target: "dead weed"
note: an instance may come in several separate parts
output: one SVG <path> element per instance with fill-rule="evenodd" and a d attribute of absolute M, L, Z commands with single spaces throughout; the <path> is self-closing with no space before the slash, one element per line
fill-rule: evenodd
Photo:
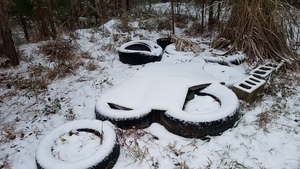
<path fill-rule="evenodd" d="M 76 56 L 75 51 L 77 48 L 76 44 L 72 44 L 72 40 L 68 40 L 60 38 L 59 38 L 54 41 L 52 41 L 39 47 L 41 53 L 42 53 L 47 56 L 50 61 L 56 63 L 56 65 L 60 65 L 64 63 L 67 63 L 77 61 L 78 59 L 77 54 Z"/>

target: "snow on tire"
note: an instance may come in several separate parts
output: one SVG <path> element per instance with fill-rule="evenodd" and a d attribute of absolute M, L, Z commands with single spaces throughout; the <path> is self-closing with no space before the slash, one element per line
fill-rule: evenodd
<path fill-rule="evenodd" d="M 109 122 L 104 122 L 97 120 L 78 120 L 63 125 L 55 129 L 43 138 L 38 147 L 36 154 L 36 163 L 38 169 L 87 169 L 94 168 L 92 169 L 112 168 L 116 162 L 119 156 L 120 150 L 116 133 Z"/>
<path fill-rule="evenodd" d="M 165 114 L 163 114 L 162 119 L 162 123 L 166 129 L 173 133 L 184 137 L 193 138 L 203 138 L 208 135 L 213 136 L 219 135 L 226 130 L 231 127 L 233 127 L 239 116 L 238 109 L 239 105 L 239 101 L 236 95 L 227 87 L 217 83 L 214 83 L 206 88 L 200 91 L 195 91 L 197 95 L 207 95 L 212 97 L 215 101 L 219 102 L 220 106 L 218 109 L 211 112 L 203 113 L 193 113 L 182 110 L 167 110 Z"/>
<path fill-rule="evenodd" d="M 99 99 L 97 102 L 95 109 L 96 119 L 101 120 L 107 120 L 111 122 L 116 126 L 123 129 L 140 128 L 145 128 L 151 125 L 154 120 L 155 117 L 153 113 L 151 113 L 151 109 L 146 107 L 146 108 L 135 109 L 135 110 L 111 103 L 108 103 L 104 100 Z"/>
<path fill-rule="evenodd" d="M 162 57 L 163 49 L 158 45 L 151 41 L 145 40 L 134 40 L 136 41 L 131 41 L 122 45 L 119 49 L 119 57 L 120 61 L 127 64 L 136 65 L 145 64 L 151 62 L 160 61 Z"/>
<path fill-rule="evenodd" d="M 226 65 L 230 63 L 232 64 L 239 65 L 246 60 L 246 57 L 243 55 L 239 54 L 239 55 L 220 56 L 212 56 L 204 55 L 203 58 L 206 62 L 217 63 L 221 64 L 225 64 Z"/>
<path fill-rule="evenodd" d="M 165 53 L 171 55 L 186 56 L 196 56 L 196 54 L 194 52 L 188 51 L 187 52 L 183 51 L 177 51 L 174 43 L 171 44 L 170 43 L 167 47 L 166 45 L 165 52 Z"/>

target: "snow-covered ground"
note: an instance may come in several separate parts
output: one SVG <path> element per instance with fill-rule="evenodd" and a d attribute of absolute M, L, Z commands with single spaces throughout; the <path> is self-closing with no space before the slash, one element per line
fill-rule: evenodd
<path fill-rule="evenodd" d="M 116 20 L 111 20 L 98 30 L 94 29 L 79 30 L 74 33 L 77 38 L 73 39 L 66 35 L 72 44 L 78 44 L 77 55 L 83 52 L 90 56 L 82 58 L 82 63 L 77 70 L 63 77 L 57 77 L 43 90 L 22 83 L 25 79 L 42 77 L 46 68 L 53 68 L 53 63 L 43 54 L 39 52 L 38 47 L 41 43 L 21 45 L 20 49 L 23 53 L 20 65 L 16 67 L 1 69 L 0 78 L 0 144 L 0 168 L 27 169 L 36 169 L 35 158 L 38 145 L 43 138 L 54 129 L 71 120 L 86 119 L 95 119 L 95 105 L 99 97 L 132 76 L 142 68 L 156 63 L 134 66 L 121 63 L 118 59 L 117 48 L 128 40 L 148 39 L 154 42 L 161 36 L 161 32 L 152 32 L 137 29 L 128 33 L 121 32 L 115 28 Z M 114 169 L 138 168 L 142 169 L 157 168 L 165 169 L 210 168 L 284 168 L 293 169 L 300 168 L 300 88 L 299 73 L 288 70 L 286 73 L 281 70 L 270 82 L 264 96 L 251 105 L 241 102 L 241 116 L 234 128 L 228 130 L 220 136 L 210 137 L 205 140 L 184 138 L 170 133 L 161 124 L 153 123 L 149 128 L 126 130 L 116 129 L 118 134 L 121 147 L 121 153 Z M 202 56 L 212 56 L 215 50 L 210 50 L 206 44 L 199 43 L 205 50 L 196 56 L 188 55 L 164 55 L 161 62 L 168 64 L 192 62 L 206 64 Z M 243 64 L 238 66 L 232 64 L 232 67 L 246 74 L 252 69 L 252 65 Z M 207 40 L 200 37 L 195 37 L 195 41 L 203 42 Z M 94 64 L 95 69 L 89 69 L 90 62 Z M 178 34 L 181 34 L 180 29 L 176 29 Z M 24 85 L 24 87 L 15 87 Z"/>

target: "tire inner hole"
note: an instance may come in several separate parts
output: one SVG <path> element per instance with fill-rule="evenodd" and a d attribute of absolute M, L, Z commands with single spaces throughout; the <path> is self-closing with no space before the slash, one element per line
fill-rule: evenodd
<path fill-rule="evenodd" d="M 147 51 L 151 52 L 150 48 L 147 46 L 143 44 L 134 44 L 132 45 L 131 45 L 125 48 L 125 49 L 130 50 Z"/>
<path fill-rule="evenodd" d="M 184 104 L 183 110 L 189 113 L 194 114 L 206 114 L 211 113 L 217 110 L 221 107 L 221 103 L 219 99 L 216 97 L 210 94 L 204 93 L 194 93 L 192 92 L 188 94 L 185 105 Z"/>
<path fill-rule="evenodd" d="M 103 140 L 103 135 L 99 132 L 92 129 L 78 129 L 76 130 L 71 130 L 70 132 L 66 133 L 65 133 L 55 140 L 51 150 L 53 156 L 58 159 L 63 161 L 70 162 L 75 162 L 89 157 L 93 154 L 100 150 Z"/>

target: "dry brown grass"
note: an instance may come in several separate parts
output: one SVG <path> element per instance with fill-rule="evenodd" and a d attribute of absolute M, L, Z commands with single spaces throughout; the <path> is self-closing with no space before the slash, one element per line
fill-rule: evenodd
<path fill-rule="evenodd" d="M 284 60 L 288 63 L 290 68 L 295 68 L 299 67 L 299 56 L 291 49 L 290 44 L 293 44 L 295 39 L 293 36 L 299 33 L 300 26 L 295 14 L 298 10 L 278 0 L 255 0 L 245 1 L 241 0 L 236 2 L 231 6 L 232 10 L 231 15 L 218 37 L 213 44 L 213 48 L 220 48 L 231 45 L 229 50 L 224 54 L 228 54 L 236 50 L 242 51 L 246 53 L 250 63 L 262 61 L 266 59 L 280 60 Z M 224 43 L 219 43 L 221 38 L 225 39 Z M 230 40 L 230 44 L 223 44 L 228 43 Z M 292 29 L 290 28 L 299 28 L 297 29 Z"/>
<path fill-rule="evenodd" d="M 77 48 L 76 44 L 72 44 L 72 42 L 61 38 L 57 38 L 56 40 L 46 44 L 40 47 L 40 52 L 41 52 L 47 56 L 50 61 L 50 62 L 54 62 L 55 66 L 54 68 L 50 69 L 47 73 L 46 77 L 51 81 L 58 77 L 65 77 L 66 75 L 73 74 L 75 70 L 84 65 L 84 63 L 83 62 L 75 52 Z M 85 54 L 80 55 L 85 57 Z"/>
<path fill-rule="evenodd" d="M 149 153 L 148 150 L 143 147 L 141 147 L 139 143 L 138 144 L 140 138 L 144 136 L 145 134 L 149 134 L 141 130 L 133 129 L 127 130 L 117 129 L 118 139 L 119 137 L 119 143 L 126 151 L 129 154 L 134 158 L 136 162 L 138 160 L 143 161 Z M 132 138 L 133 139 L 128 139 L 128 138 Z"/>
<path fill-rule="evenodd" d="M 0 86 L 8 91 L 0 97 L 2 99 L 15 95 L 18 91 L 22 91 L 23 95 L 28 98 L 37 97 L 41 93 L 47 90 L 48 85 L 55 79 L 64 77 L 70 74 L 74 74 L 77 69 L 81 66 L 84 66 L 84 64 L 80 57 L 81 55 L 75 55 L 76 46 L 65 40 L 57 38 L 59 39 L 50 42 L 40 47 L 40 51 L 47 56 L 50 62 L 54 63 L 52 67 L 45 66 L 41 64 L 29 64 L 28 69 L 24 72 L 12 76 L 4 73 L 0 75 Z"/>
<path fill-rule="evenodd" d="M 92 57 L 90 53 L 88 52 L 81 52 L 80 55 L 81 58 L 88 59 L 92 59 Z"/>
<path fill-rule="evenodd" d="M 34 97 L 35 97 L 41 92 L 45 91 L 46 88 L 47 90 L 48 81 L 47 77 L 44 76 L 44 71 L 39 72 L 35 72 L 37 68 L 35 67 L 29 67 L 28 72 L 25 72 L 25 74 L 9 75 L 11 74 L 1 74 L 0 81 L 0 88 L 5 89 L 5 93 L 4 93 L 0 96 L 0 100 L 4 100 L 6 98 L 10 98 L 15 95 L 19 93 L 19 91 L 22 91 L 22 96 L 25 96 L 29 98 Z M 28 77 L 24 77 L 27 76 L 28 74 Z"/>
<path fill-rule="evenodd" d="M 191 40 L 192 39 L 179 37 L 178 36 L 171 34 L 170 34 L 166 36 L 170 37 L 172 42 L 174 42 L 175 47 L 177 51 L 183 51 L 187 52 L 190 51 L 196 53 L 205 51 L 204 50 L 204 48 L 202 48 L 196 43 Z"/>
<path fill-rule="evenodd" d="M 4 158 L 0 159 L 0 169 L 11 169 L 12 165 L 11 167 L 11 163 L 8 157 L 10 156 L 8 155 L 7 154 Z"/>
<path fill-rule="evenodd" d="M 71 44 L 72 43 L 68 41 L 60 38 L 57 38 L 56 40 L 46 44 L 40 47 L 40 51 L 44 54 L 48 56 L 49 60 L 53 62 L 60 63 L 66 61 L 72 60 L 75 54 L 74 55 L 75 46 Z"/>
<path fill-rule="evenodd" d="M 96 62 L 91 60 L 92 61 L 88 61 L 86 64 L 86 68 L 88 71 L 92 71 L 97 70 L 99 66 L 98 66 Z"/>
<path fill-rule="evenodd" d="M 270 127 L 269 125 L 276 122 L 276 121 L 278 117 L 278 113 L 275 111 L 267 111 L 263 112 L 257 115 L 257 120 L 255 122 L 257 126 L 265 132 L 268 132 L 268 130 Z"/>

